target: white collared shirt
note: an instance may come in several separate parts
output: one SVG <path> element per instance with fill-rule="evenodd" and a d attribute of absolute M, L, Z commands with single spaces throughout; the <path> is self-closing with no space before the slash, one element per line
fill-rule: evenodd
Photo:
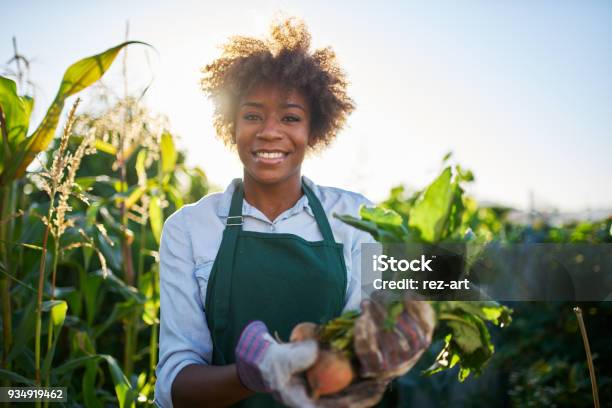
<path fill-rule="evenodd" d="M 164 224 L 160 247 L 160 319 L 159 360 L 156 370 L 155 402 L 161 407 L 172 407 L 171 388 L 173 381 L 182 368 L 191 364 L 209 364 L 212 359 L 212 341 L 206 318 L 204 306 L 208 281 L 213 264 L 220 246 L 235 186 L 233 181 L 224 192 L 207 195 L 194 204 L 186 205 L 169 217 Z M 319 199 L 328 219 L 336 242 L 343 244 L 345 263 L 347 267 L 347 281 L 345 310 L 358 309 L 361 298 L 361 244 L 375 242 L 369 234 L 352 227 L 335 218 L 333 214 L 358 216 L 359 208 L 362 204 L 371 205 L 370 201 L 360 194 L 336 188 L 318 186 L 304 176 L 304 181 Z M 273 233 L 287 233 L 297 235 L 309 241 L 319 241 L 323 239 L 306 196 L 304 194 L 291 209 L 287 210 L 271 221 L 260 211 L 243 200 L 243 230 Z"/>

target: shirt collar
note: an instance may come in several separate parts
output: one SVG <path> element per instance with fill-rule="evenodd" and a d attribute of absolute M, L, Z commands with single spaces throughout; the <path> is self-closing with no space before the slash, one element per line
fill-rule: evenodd
<path fill-rule="evenodd" d="M 223 193 L 223 197 L 217 209 L 217 215 L 224 218 L 228 216 L 231 203 L 232 196 L 235 190 L 236 186 L 240 179 L 233 179 Z M 304 211 L 314 218 L 314 213 L 308 202 L 306 195 L 302 195 L 293 207 L 287 210 L 278 217 L 277 220 L 282 220 L 298 214 L 299 212 Z M 266 220 L 265 216 L 256 208 L 245 201 L 244 200 L 242 210 L 243 216 L 252 216 L 261 219 Z M 318 186 L 307 177 L 303 176 L 303 182 L 309 187 L 320 200 L 320 192 Z"/>

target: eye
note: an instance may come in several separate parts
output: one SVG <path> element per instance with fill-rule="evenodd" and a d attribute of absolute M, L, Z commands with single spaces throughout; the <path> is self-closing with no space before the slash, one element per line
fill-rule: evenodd
<path fill-rule="evenodd" d="M 288 115 L 284 117 L 283 116 L 283 121 L 290 122 L 298 122 L 301 120 L 300 117 L 293 115 Z"/>
<path fill-rule="evenodd" d="M 261 119 L 260 115 L 251 113 L 246 113 L 248 114 L 243 115 L 243 119 L 247 120 L 248 121 L 256 121 Z"/>

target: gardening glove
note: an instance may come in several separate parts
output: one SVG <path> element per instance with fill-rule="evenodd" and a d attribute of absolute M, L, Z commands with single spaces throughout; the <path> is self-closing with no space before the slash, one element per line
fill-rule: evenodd
<path fill-rule="evenodd" d="M 412 368 L 426 349 L 430 345 L 435 324 L 435 314 L 428 302 L 416 300 L 410 297 L 405 297 L 390 307 L 389 297 L 382 293 L 375 293 L 370 300 L 364 300 L 361 304 L 362 311 L 355 324 L 354 331 L 354 346 L 355 352 L 360 362 L 360 376 L 366 378 L 374 378 L 381 381 L 389 381 L 404 374 Z"/>
<path fill-rule="evenodd" d="M 393 298 L 381 293 L 376 293 L 373 300 L 364 300 L 361 304 L 362 310 L 354 325 L 354 351 L 360 363 L 359 375 L 360 379 L 338 393 L 320 398 L 316 403 L 316 407 L 333 408 L 361 408 L 372 407 L 381 400 L 387 386 L 392 379 L 402 375 L 411 369 L 431 342 L 435 319 L 433 310 L 427 302 L 407 298 L 395 306 L 389 308 Z"/>
<path fill-rule="evenodd" d="M 316 408 L 365 408 L 374 406 L 381 400 L 389 381 L 376 379 L 368 379 L 366 380 L 360 380 L 350 385 L 338 393 L 328 396 L 320 397 L 316 402 Z"/>
<path fill-rule="evenodd" d="M 315 408 L 314 402 L 308 396 L 306 381 L 300 373 L 313 365 L 317 357 L 318 349 L 317 342 L 313 340 L 280 344 L 271 336 L 265 324 L 260 321 L 252 321 L 243 331 L 235 350 L 237 372 L 241 382 L 246 387 L 256 392 L 272 393 L 275 399 L 291 407 Z"/>

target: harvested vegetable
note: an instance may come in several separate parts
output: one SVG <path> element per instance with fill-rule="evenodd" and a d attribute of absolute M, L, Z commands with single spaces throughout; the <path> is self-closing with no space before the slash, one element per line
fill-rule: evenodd
<path fill-rule="evenodd" d="M 306 375 L 311 391 L 312 398 L 317 399 L 319 396 L 333 394 L 342 390 L 348 386 L 353 381 L 354 373 L 351 362 L 343 353 L 331 350 L 321 350 L 315 364 L 307 370 Z"/>
<path fill-rule="evenodd" d="M 291 332 L 289 341 L 291 342 L 302 341 L 312 339 L 317 339 L 317 331 L 318 327 L 315 323 L 309 322 L 304 322 L 295 326 Z"/>

